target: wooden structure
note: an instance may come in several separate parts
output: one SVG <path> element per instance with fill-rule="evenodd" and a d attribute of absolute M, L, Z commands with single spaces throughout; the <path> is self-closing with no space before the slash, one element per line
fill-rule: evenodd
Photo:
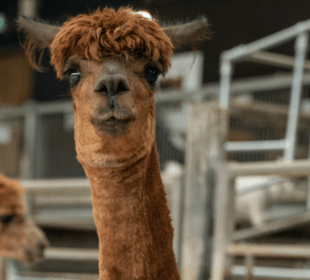
<path fill-rule="evenodd" d="M 192 103 L 189 112 L 189 122 L 187 135 L 186 159 L 184 184 L 184 205 L 183 209 L 184 213 L 183 223 L 182 256 L 181 268 L 182 279 L 186 280 L 201 279 L 208 279 L 210 267 L 211 245 L 211 228 L 213 208 L 213 199 L 216 182 L 220 174 L 219 164 L 223 159 L 223 151 L 222 146 L 224 142 L 227 129 L 226 111 L 219 109 L 216 103 L 210 102 L 206 103 Z"/>

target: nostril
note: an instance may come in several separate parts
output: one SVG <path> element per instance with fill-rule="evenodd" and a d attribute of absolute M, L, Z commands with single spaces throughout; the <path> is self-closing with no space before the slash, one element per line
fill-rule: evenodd
<path fill-rule="evenodd" d="M 101 92 L 108 93 L 109 91 L 107 85 L 104 83 L 98 83 L 100 84 L 96 85 L 95 90 L 97 92 Z"/>
<path fill-rule="evenodd" d="M 117 92 L 118 93 L 123 92 L 129 90 L 129 89 L 126 84 L 122 81 L 120 81 L 117 87 L 116 93 Z"/>
<path fill-rule="evenodd" d="M 47 243 L 43 242 L 39 242 L 37 246 L 38 246 L 39 250 L 43 251 L 48 245 Z"/>
<path fill-rule="evenodd" d="M 104 83 L 98 91 L 103 92 L 108 92 L 108 91 L 107 87 Z"/>

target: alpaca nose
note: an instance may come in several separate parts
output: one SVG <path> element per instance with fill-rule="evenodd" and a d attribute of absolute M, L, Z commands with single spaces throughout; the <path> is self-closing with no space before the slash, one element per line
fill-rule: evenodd
<path fill-rule="evenodd" d="M 110 96 L 114 96 L 120 94 L 129 90 L 129 84 L 127 80 L 124 76 L 120 74 L 116 74 L 112 75 L 103 74 L 97 81 L 94 86 L 94 90 L 99 93 L 106 93 Z"/>

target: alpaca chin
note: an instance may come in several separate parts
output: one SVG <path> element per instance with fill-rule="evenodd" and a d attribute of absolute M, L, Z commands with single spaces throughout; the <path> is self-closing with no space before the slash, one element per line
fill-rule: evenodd
<path fill-rule="evenodd" d="M 82 165 L 84 164 L 95 167 L 116 167 L 127 166 L 136 162 L 150 152 L 155 140 L 155 120 L 149 118 L 140 125 L 146 129 L 141 130 L 136 128 L 137 123 L 141 123 L 142 119 L 137 119 L 134 121 L 129 122 L 128 127 L 129 127 L 127 132 L 122 134 L 121 137 L 117 136 L 112 136 L 106 133 L 106 123 L 103 131 L 102 126 L 99 131 L 90 121 L 88 124 L 84 123 L 75 122 L 75 134 L 77 158 Z M 124 129 L 122 126 L 121 130 L 123 133 Z"/>

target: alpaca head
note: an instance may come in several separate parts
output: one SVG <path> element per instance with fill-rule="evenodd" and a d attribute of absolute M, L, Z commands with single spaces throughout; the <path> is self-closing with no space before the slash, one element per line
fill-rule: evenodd
<path fill-rule="evenodd" d="M 9 179 L 0 173 L 0 257 L 12 257 L 26 263 L 34 262 L 42 259 L 44 250 L 48 246 L 48 242 L 43 232 L 32 223 L 26 216 L 26 211 L 23 200 L 23 190 L 19 182 L 14 180 Z"/>
<path fill-rule="evenodd" d="M 154 100 L 155 84 L 159 75 L 166 73 L 170 65 L 170 58 L 175 48 L 208 38 L 210 34 L 206 19 L 202 18 L 190 23 L 162 28 L 156 21 L 145 17 L 129 8 L 122 8 L 116 11 L 109 8 L 71 18 L 60 27 L 32 21 L 24 18 L 20 18 L 19 25 L 26 35 L 26 52 L 30 57 L 33 65 L 35 65 L 35 50 L 49 48 L 51 53 L 51 61 L 59 78 L 69 78 L 74 103 L 75 117 L 75 136 L 78 158 L 81 162 L 94 166 L 118 166 L 133 158 L 138 158 L 149 152 L 155 140 L 155 104 Z"/>

